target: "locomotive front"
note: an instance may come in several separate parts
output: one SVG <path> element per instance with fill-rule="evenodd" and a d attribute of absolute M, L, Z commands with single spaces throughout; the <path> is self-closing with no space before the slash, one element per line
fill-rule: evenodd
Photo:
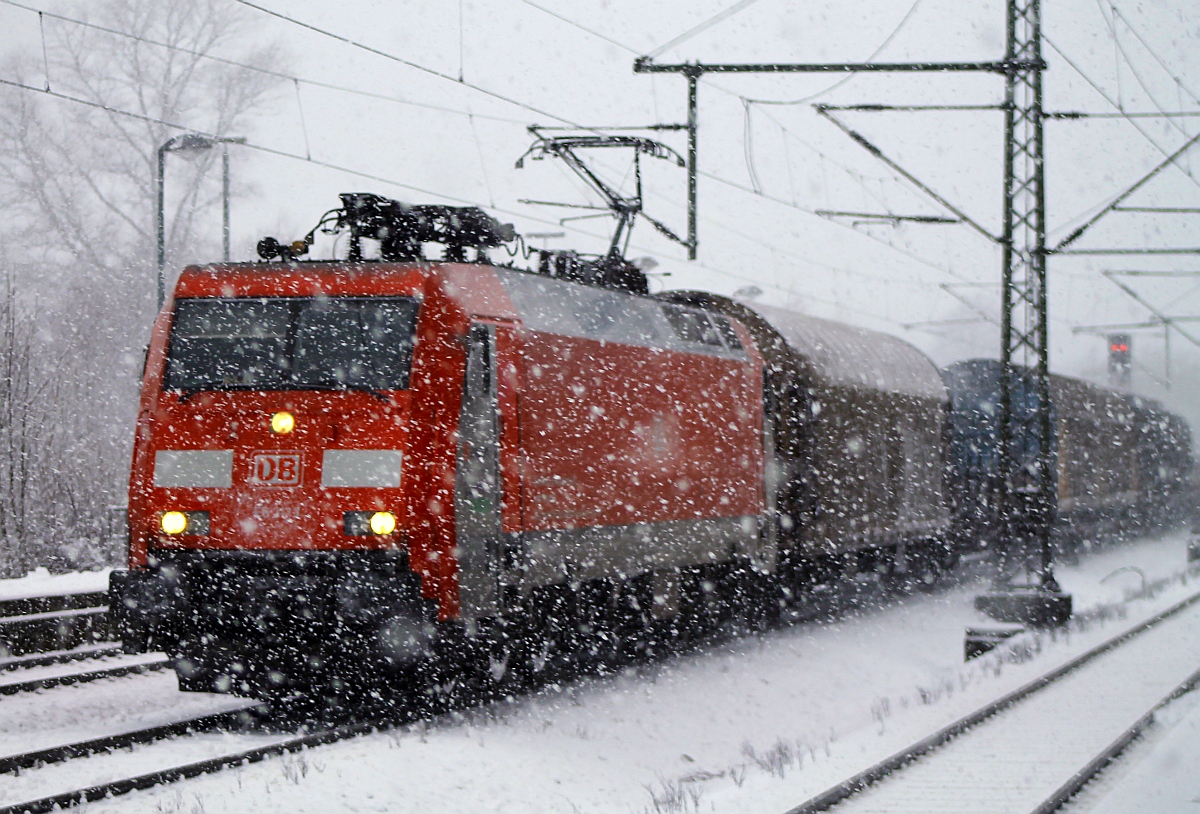
<path fill-rule="evenodd" d="M 537 671 L 549 655 L 567 665 L 581 653 L 615 651 L 640 632 L 737 612 L 747 580 L 759 580 L 765 597 L 776 554 L 772 524 L 765 522 L 761 359 L 744 330 L 728 318 L 646 297 L 644 276 L 618 256 L 585 261 L 572 254 L 532 271 L 491 265 L 484 249 L 512 240 L 511 232 L 478 210 L 400 205 L 374 196 L 349 195 L 330 218 L 351 232 L 350 258 L 340 262 L 295 262 L 309 238 L 287 246 L 266 238 L 259 249 L 269 262 L 188 268 L 156 323 L 147 359 L 131 476 L 129 570 L 113 573 L 110 603 L 127 650 L 161 649 L 171 654 L 182 689 L 269 695 L 345 689 L 444 668 L 466 671 L 524 659 Z M 379 240 L 379 260 L 363 260 L 361 238 Z M 437 263 L 423 259 L 427 241 L 445 246 Z"/>
<path fill-rule="evenodd" d="M 157 321 L 148 356 L 131 480 L 129 571 L 113 587 L 125 646 L 158 647 L 176 654 L 181 681 L 187 688 L 228 690 L 239 673 L 236 665 L 215 665 L 213 654 L 226 650 L 248 673 L 253 661 L 232 643 L 254 641 L 263 665 L 326 661 L 325 642 L 352 643 L 401 656 L 421 648 L 430 615 L 405 556 L 409 514 L 403 488 L 409 466 L 410 372 L 425 272 L 397 265 L 360 269 L 262 265 L 188 268 L 179 279 L 174 298 Z M 247 678 L 282 685 L 286 669 Z M 385 615 L 392 626 L 384 643 L 379 622 Z"/>
<path fill-rule="evenodd" d="M 433 206 L 409 208 L 373 195 L 343 194 L 343 207 L 329 212 L 305 239 L 287 246 L 267 237 L 258 246 L 265 262 L 186 268 L 155 324 L 147 354 L 130 481 L 128 571 L 114 572 L 109 590 L 115 625 L 127 650 L 161 649 L 171 654 L 182 689 L 248 693 L 302 690 L 329 665 L 413 664 L 428 656 L 437 619 L 453 612 L 457 596 L 439 592 L 437 574 L 413 565 L 414 526 L 418 501 L 436 507 L 438 499 L 418 490 L 438 446 L 429 436 L 438 421 L 414 419 L 413 368 L 464 365 L 465 352 L 452 341 L 416 343 L 418 327 L 445 334 L 426 302 L 439 271 L 421 255 L 424 241 L 441 241 L 451 262 L 511 239 L 510 230 L 478 210 Z M 329 234 L 351 233 L 348 261 L 298 263 L 319 228 Z M 363 262 L 363 237 L 379 240 L 381 262 Z M 418 542 L 415 547 L 431 562 L 439 557 Z M 432 572 L 449 568 L 449 550 Z M 434 393 L 436 405 L 459 395 Z"/>

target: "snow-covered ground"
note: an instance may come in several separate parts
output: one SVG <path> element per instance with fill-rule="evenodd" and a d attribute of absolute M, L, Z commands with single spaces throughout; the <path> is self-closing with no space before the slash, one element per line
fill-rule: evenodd
<path fill-rule="evenodd" d="M 220 695 L 180 693 L 173 672 L 162 671 L 58 687 L 0 697 L 0 757 L 48 748 L 128 731 L 167 724 L 197 716 L 243 708 L 247 703 L 246 699 Z M 10 795 L 0 791 L 0 801 L 9 801 Z M 9 778 L 0 787 L 6 786 Z"/>
<path fill-rule="evenodd" d="M 983 622 L 971 601 L 985 584 L 967 585 L 937 596 L 913 596 L 834 623 L 808 623 L 721 645 L 607 678 L 582 680 L 498 705 L 271 760 L 89 806 L 89 812 L 394 811 L 783 811 L 1197 589 L 1194 578 L 1190 585 L 1176 581 L 1149 598 L 1129 602 L 1122 616 L 1098 614 L 1086 629 L 1032 641 L 1033 656 L 1023 663 L 1004 662 L 993 656 L 962 664 L 963 628 Z M 1075 596 L 1077 613 L 1122 600 L 1142 586 L 1141 574 L 1117 569 L 1136 566 L 1150 582 L 1182 571 L 1185 564 L 1185 535 L 1106 550 L 1058 573 L 1064 588 Z M 122 693 L 134 711 L 150 682 L 170 681 L 169 674 L 113 680 L 112 714 L 132 715 L 120 707 Z M 74 761 L 56 771 L 58 784 L 94 776 L 103 758 Z M 122 771 L 142 771 L 136 751 L 122 761 Z M 0 699 L 0 731 L 8 726 L 7 699 Z M 7 791 L 0 791 L 2 803 L 29 797 Z M 169 688 L 157 688 L 156 703 L 169 703 Z M 146 759 L 162 751 L 148 747 Z"/>
<path fill-rule="evenodd" d="M 1064 814 L 1168 814 L 1200 811 L 1200 775 L 1196 770 L 1200 765 L 1200 692 L 1192 692 L 1156 713 L 1155 725 L 1145 738 L 1132 745 L 1122 757 L 1076 797 L 1064 810 Z"/>
<path fill-rule="evenodd" d="M 0 580 L 0 601 L 27 598 L 107 591 L 111 567 L 90 571 L 80 571 L 61 574 L 51 574 L 44 568 L 38 568 L 21 578 Z"/>

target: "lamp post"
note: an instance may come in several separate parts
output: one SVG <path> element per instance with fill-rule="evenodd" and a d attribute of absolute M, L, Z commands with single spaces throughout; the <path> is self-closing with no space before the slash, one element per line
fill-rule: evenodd
<path fill-rule="evenodd" d="M 194 133 L 188 133 L 171 138 L 157 148 L 156 184 L 157 305 L 160 311 L 165 301 L 165 238 L 164 193 L 165 157 L 168 152 L 190 152 L 210 149 L 218 144 L 222 145 L 223 258 L 230 260 L 230 179 L 228 145 L 245 143 L 245 137 L 212 137 Z"/>

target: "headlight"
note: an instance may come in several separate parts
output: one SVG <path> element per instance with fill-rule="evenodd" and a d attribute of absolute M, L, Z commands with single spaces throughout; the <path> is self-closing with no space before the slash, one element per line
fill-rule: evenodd
<path fill-rule="evenodd" d="M 160 526 L 163 532 L 169 535 L 181 535 L 186 529 L 188 524 L 186 514 L 178 511 L 168 511 L 163 514 L 160 519 Z"/>
<path fill-rule="evenodd" d="M 186 512 L 174 510 L 165 512 L 160 516 L 159 525 L 162 532 L 172 536 L 185 535 L 204 536 L 210 534 L 210 520 L 208 511 L 192 511 Z"/>
<path fill-rule="evenodd" d="M 396 518 L 391 512 L 383 511 L 372 513 L 369 523 L 371 531 L 375 534 L 382 536 L 390 534 L 394 532 L 396 528 Z"/>
<path fill-rule="evenodd" d="M 392 512 L 384 511 L 350 511 L 343 514 L 343 532 L 348 536 L 384 536 L 392 534 L 397 529 L 397 521 L 395 516 Z"/>
<path fill-rule="evenodd" d="M 295 419 L 292 413 L 285 411 L 280 411 L 273 414 L 270 421 L 271 431 L 277 434 L 283 435 L 291 433 L 294 429 L 295 425 Z"/>

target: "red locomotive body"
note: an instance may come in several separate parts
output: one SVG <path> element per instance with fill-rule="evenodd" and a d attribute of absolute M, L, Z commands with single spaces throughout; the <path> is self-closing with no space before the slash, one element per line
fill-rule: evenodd
<path fill-rule="evenodd" d="M 131 567 L 145 567 L 149 551 L 197 549 L 331 549 L 392 546 L 395 539 L 344 535 L 344 509 L 399 511 L 401 528 L 407 508 L 399 482 L 362 491 L 362 487 L 324 477 L 326 450 L 406 450 L 411 402 L 408 388 L 383 390 L 335 389 L 336 379 L 294 388 L 256 387 L 249 382 L 180 382 L 178 387 L 163 387 L 176 304 L 209 306 L 203 314 L 183 313 L 182 318 L 208 324 L 180 326 L 194 334 L 220 320 L 246 319 L 245 325 L 232 326 L 223 339 L 227 346 L 237 340 L 236 328 L 265 329 L 248 321 L 258 313 L 237 314 L 237 300 L 252 306 L 287 305 L 304 302 L 357 303 L 372 298 L 408 304 L 414 318 L 426 275 L 410 268 L 369 267 L 355 273 L 333 267 L 219 266 L 187 269 L 181 276 L 174 297 L 156 321 L 147 359 L 130 486 Z M 174 510 L 186 513 L 207 512 L 207 534 L 166 534 L 161 527 L 161 513 Z M 319 351 L 322 313 L 313 308 L 309 340 Z M 271 417 L 281 412 L 293 416 L 293 425 L 284 433 L 272 431 Z M 204 342 L 204 336 L 186 336 L 178 341 Z M 209 353 L 220 354 L 223 348 L 206 348 Z"/>
<path fill-rule="evenodd" d="M 413 664 L 434 657 L 452 641 L 456 647 L 554 595 L 599 581 L 625 589 L 646 618 L 667 618 L 678 608 L 678 573 L 771 556 L 764 514 L 762 360 L 741 324 L 724 316 L 641 296 L 476 262 L 288 262 L 190 267 L 156 322 L 147 359 L 131 476 L 129 570 L 113 578 L 113 602 L 127 647 L 166 648 L 174 657 L 182 688 L 250 692 L 300 686 L 331 663 Z"/>

